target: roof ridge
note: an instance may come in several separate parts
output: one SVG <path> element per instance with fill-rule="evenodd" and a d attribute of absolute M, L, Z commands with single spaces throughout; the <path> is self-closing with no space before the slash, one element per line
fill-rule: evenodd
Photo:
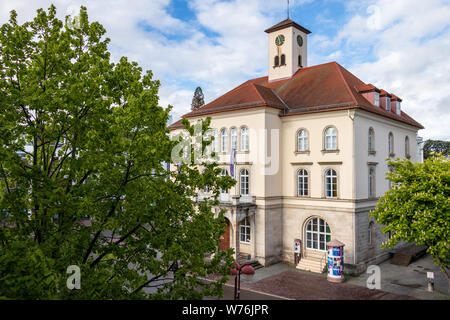
<path fill-rule="evenodd" d="M 252 83 L 251 84 L 251 85 L 256 92 L 258 96 L 261 100 L 262 102 L 267 104 L 266 100 L 263 98 L 259 91 L 256 87 L 256 84 Z"/>
<path fill-rule="evenodd" d="M 253 84 L 259 95 L 263 101 L 265 103 L 270 106 L 270 104 L 267 100 L 262 97 L 260 93 L 258 88 L 255 87 L 259 87 L 262 89 L 269 90 L 279 101 L 285 107 L 289 109 L 291 109 L 284 101 L 276 92 L 273 88 L 268 87 L 253 83 Z"/>
<path fill-rule="evenodd" d="M 334 64 L 340 76 L 344 83 L 347 90 L 356 106 L 358 105 L 358 104 L 354 95 L 350 88 L 348 83 L 343 74 L 341 68 L 344 68 L 341 66 L 336 62 L 334 62 Z"/>

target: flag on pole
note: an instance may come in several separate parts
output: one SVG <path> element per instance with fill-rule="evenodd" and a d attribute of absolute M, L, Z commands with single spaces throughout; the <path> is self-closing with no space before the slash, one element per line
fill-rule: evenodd
<path fill-rule="evenodd" d="M 236 152 L 235 148 L 232 148 L 230 156 L 230 174 L 233 179 L 235 178 L 235 176 L 234 172 Z"/>

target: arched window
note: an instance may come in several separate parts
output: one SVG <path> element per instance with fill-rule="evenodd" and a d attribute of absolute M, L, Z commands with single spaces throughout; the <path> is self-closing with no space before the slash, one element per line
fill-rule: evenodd
<path fill-rule="evenodd" d="M 240 241 L 243 242 L 249 243 L 251 238 L 250 239 L 251 229 L 249 218 L 245 218 L 240 224 Z"/>
<path fill-rule="evenodd" d="M 286 58 L 285 60 L 285 56 L 283 53 L 281 56 L 281 64 L 282 66 L 286 64 L 285 62 Z"/>
<path fill-rule="evenodd" d="M 336 171 L 332 169 L 328 169 L 325 173 L 325 193 L 327 198 L 336 198 L 337 196 L 337 176 Z"/>
<path fill-rule="evenodd" d="M 301 67 L 302 67 L 302 57 L 300 54 L 298 57 L 298 66 Z"/>
<path fill-rule="evenodd" d="M 408 158 L 410 157 L 410 149 L 409 138 L 407 135 L 405 138 L 405 157 Z"/>
<path fill-rule="evenodd" d="M 305 169 L 301 169 L 297 171 L 298 190 L 297 195 L 300 197 L 304 196 L 308 196 L 308 173 Z"/>
<path fill-rule="evenodd" d="M 222 129 L 220 134 L 221 136 L 221 152 L 227 152 L 228 142 L 228 136 L 227 131 L 226 129 Z"/>
<path fill-rule="evenodd" d="M 246 169 L 242 169 L 240 172 L 240 194 L 243 195 L 248 195 L 249 193 L 249 175 L 247 170 Z"/>
<path fill-rule="evenodd" d="M 308 141 L 308 132 L 305 130 L 303 129 L 298 132 L 297 141 L 297 151 L 301 152 L 304 151 L 308 151 L 309 146 Z"/>
<path fill-rule="evenodd" d="M 240 144 L 241 142 L 240 149 L 242 151 L 248 151 L 249 147 L 249 141 L 248 132 L 248 128 L 244 127 L 242 127 L 240 131 L 241 139 Z"/>
<path fill-rule="evenodd" d="M 373 167 L 369 167 L 368 184 L 369 190 L 368 195 L 369 193 L 369 198 L 374 198 L 375 196 L 375 170 Z"/>
<path fill-rule="evenodd" d="M 235 128 L 231 128 L 230 132 L 231 140 L 231 149 L 237 150 L 237 129 Z"/>
<path fill-rule="evenodd" d="M 313 218 L 306 224 L 306 248 L 315 250 L 326 251 L 326 243 L 331 240 L 331 232 L 329 227 L 327 223 L 323 219 L 319 218 Z"/>
<path fill-rule="evenodd" d="M 372 220 L 369 224 L 368 231 L 368 242 L 369 246 L 371 246 L 373 245 L 374 237 L 374 223 Z"/>
<path fill-rule="evenodd" d="M 375 135 L 374 130 L 373 128 L 369 128 L 368 137 L 368 151 L 370 152 L 374 152 L 375 150 Z"/>
<path fill-rule="evenodd" d="M 337 132 L 336 128 L 332 127 L 330 127 L 325 130 L 325 138 L 324 136 L 325 142 L 325 150 L 336 150 L 337 148 Z"/>
<path fill-rule="evenodd" d="M 392 133 L 393 132 L 390 132 L 388 138 L 388 142 L 389 156 L 393 156 L 394 154 L 394 137 Z"/>
<path fill-rule="evenodd" d="M 274 61 L 274 66 L 277 67 L 279 66 L 279 56 L 275 56 Z"/>

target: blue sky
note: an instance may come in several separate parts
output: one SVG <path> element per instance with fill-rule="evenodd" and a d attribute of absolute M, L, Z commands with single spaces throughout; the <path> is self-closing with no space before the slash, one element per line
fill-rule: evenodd
<path fill-rule="evenodd" d="M 197 86 L 201 86 L 208 102 L 249 79 L 267 74 L 267 36 L 263 30 L 286 18 L 286 0 L 88 0 L 2 0 L 0 4 L 0 23 L 7 22 L 10 9 L 16 9 L 22 22 L 31 18 L 37 8 L 48 8 L 51 3 L 55 4 L 61 17 L 76 13 L 80 5 L 86 6 L 91 21 L 98 21 L 105 26 L 111 39 L 110 50 L 115 61 L 124 55 L 136 61 L 145 69 L 152 69 L 156 78 L 161 79 L 160 102 L 162 106 L 172 105 L 174 121 L 189 110 L 193 92 Z M 291 0 L 290 18 L 312 31 L 308 41 L 308 66 L 334 61 L 338 62 L 365 82 L 370 83 L 394 93 L 403 99 L 403 109 L 427 128 L 418 133 L 426 138 L 450 139 L 450 131 L 447 125 L 450 120 L 450 0 Z"/>

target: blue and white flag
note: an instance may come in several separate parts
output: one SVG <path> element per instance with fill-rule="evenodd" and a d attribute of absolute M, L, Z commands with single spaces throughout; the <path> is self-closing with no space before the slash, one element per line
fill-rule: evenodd
<path fill-rule="evenodd" d="M 234 170 L 236 157 L 236 152 L 235 148 L 232 148 L 230 156 L 230 174 L 233 179 L 235 178 Z"/>

